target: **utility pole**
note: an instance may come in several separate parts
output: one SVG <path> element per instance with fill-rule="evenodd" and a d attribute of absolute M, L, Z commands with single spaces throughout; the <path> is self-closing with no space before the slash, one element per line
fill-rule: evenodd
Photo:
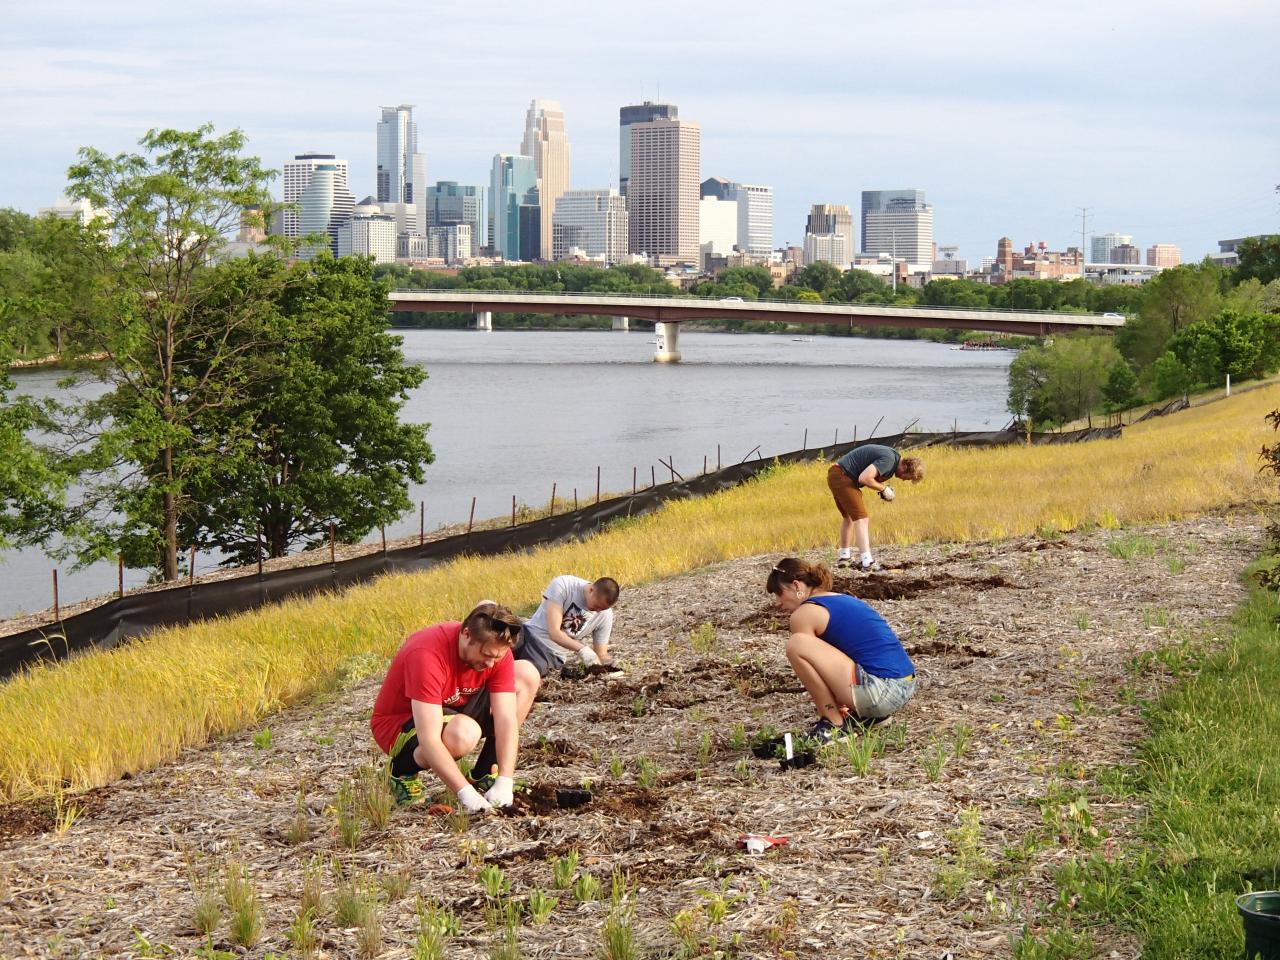
<path fill-rule="evenodd" d="M 1087 229 L 1087 225 L 1091 208 L 1081 207 L 1079 215 L 1081 220 L 1081 244 L 1080 248 L 1081 264 L 1081 276 L 1084 277 L 1084 264 L 1086 261 L 1086 246 L 1085 248 Z"/>

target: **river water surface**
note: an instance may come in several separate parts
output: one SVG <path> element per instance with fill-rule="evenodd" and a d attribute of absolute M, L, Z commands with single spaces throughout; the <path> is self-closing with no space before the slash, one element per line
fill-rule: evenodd
<path fill-rule="evenodd" d="M 630 490 L 634 467 L 646 486 L 654 466 L 660 483 L 671 476 L 657 461 L 673 457 L 676 470 L 687 476 L 701 471 L 704 455 L 714 467 L 718 443 L 723 463 L 742 461 L 758 446 L 764 456 L 800 448 L 807 432 L 810 447 L 865 436 L 881 420 L 878 434 L 896 433 L 914 419 L 921 430 L 984 430 L 1004 426 L 1007 371 L 1011 351 L 964 351 L 931 342 L 821 337 L 794 339 L 782 335 L 680 334 L 680 364 L 654 364 L 653 332 L 498 332 L 402 330 L 406 358 L 427 368 L 429 379 L 412 394 L 402 413 L 406 421 L 431 423 L 428 436 L 437 460 L 426 470 L 427 482 L 409 490 L 413 502 L 426 501 L 427 528 L 466 521 L 474 495 L 477 518 L 509 515 L 513 494 L 522 505 L 545 506 L 555 482 L 558 497 L 594 498 L 598 466 L 604 491 Z M 51 606 L 51 561 L 38 550 L 0 553 L 0 618 Z M 61 601 L 67 603 L 115 590 L 117 569 L 110 563 L 60 575 Z M 56 395 L 60 371 L 16 371 L 17 393 Z M 389 538 L 418 532 L 417 509 L 387 530 Z M 126 571 L 126 585 L 145 583 L 145 571 Z M 207 569 L 217 558 L 207 557 L 196 564 Z"/>

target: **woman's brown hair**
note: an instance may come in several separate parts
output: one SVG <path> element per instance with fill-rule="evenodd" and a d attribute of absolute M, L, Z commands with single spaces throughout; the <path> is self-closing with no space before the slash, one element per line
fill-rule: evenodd
<path fill-rule="evenodd" d="M 812 564 L 797 558 L 785 558 L 777 563 L 770 572 L 766 585 L 767 592 L 775 596 L 782 593 L 784 586 L 795 581 L 802 582 L 820 592 L 830 591 L 832 584 L 832 575 L 829 569 L 821 564 Z"/>

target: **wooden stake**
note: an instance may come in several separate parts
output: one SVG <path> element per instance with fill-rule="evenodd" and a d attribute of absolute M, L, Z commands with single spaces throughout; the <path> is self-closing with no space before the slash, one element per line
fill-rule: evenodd
<path fill-rule="evenodd" d="M 717 471 L 721 470 L 721 449 L 720 444 L 717 444 Z"/>
<path fill-rule="evenodd" d="M 596 503 L 600 503 L 601 493 L 601 468 L 598 464 L 597 471 L 596 496 Z"/>
<path fill-rule="evenodd" d="M 472 532 L 476 502 L 476 498 L 474 495 L 471 502 L 470 513 L 468 523 L 467 532 L 468 536 Z"/>
<path fill-rule="evenodd" d="M 516 524 L 516 507 L 517 499 L 515 494 L 513 494 L 512 499 L 512 515 L 511 513 L 512 520 L 511 525 L 514 527 Z"/>
<path fill-rule="evenodd" d="M 702 473 L 704 475 L 707 473 L 708 461 L 707 455 L 704 455 L 704 465 Z"/>
<path fill-rule="evenodd" d="M 60 611 L 58 576 L 58 571 L 55 567 L 52 571 L 53 601 L 54 613 L 55 621 L 61 622 Z"/>
<path fill-rule="evenodd" d="M 420 546 L 425 542 L 425 501 L 420 501 Z"/>
<path fill-rule="evenodd" d="M 124 596 L 124 566 L 123 555 L 122 552 L 118 554 L 118 595 L 121 600 Z"/>
<path fill-rule="evenodd" d="M 876 435 L 876 431 L 883 420 L 883 415 L 876 423 L 873 429 L 869 435 L 869 439 L 874 439 Z"/>
<path fill-rule="evenodd" d="M 651 463 L 651 488 L 656 487 L 656 468 Z"/>
<path fill-rule="evenodd" d="M 807 450 L 807 435 L 808 431 L 806 427 L 804 433 L 804 438 L 802 446 L 802 450 Z"/>
<path fill-rule="evenodd" d="M 335 525 L 332 521 L 329 525 L 329 535 L 330 555 L 331 565 L 336 562 L 336 546 L 335 542 L 336 538 Z"/>
<path fill-rule="evenodd" d="M 556 493 L 556 484 L 554 481 L 551 494 L 549 516 L 554 516 Z"/>
<path fill-rule="evenodd" d="M 195 571 L 196 548 L 194 545 L 190 547 L 189 556 L 189 584 L 194 584 Z"/>
<path fill-rule="evenodd" d="M 633 465 L 633 497 L 637 491 L 637 467 Z"/>
<path fill-rule="evenodd" d="M 263 542 L 262 529 L 259 523 L 256 528 L 256 540 L 257 572 L 260 577 L 263 573 Z"/>
<path fill-rule="evenodd" d="M 381 545 L 383 555 L 387 554 L 387 545 L 385 529 L 385 525 L 380 525 Z"/>
<path fill-rule="evenodd" d="M 579 508 L 578 493 L 576 488 L 574 488 L 573 493 L 574 511 L 576 512 Z"/>
<path fill-rule="evenodd" d="M 674 483 L 676 476 L 676 472 L 673 466 L 673 455 L 669 455 L 668 458 L 667 465 L 671 473 L 671 479 Z"/>

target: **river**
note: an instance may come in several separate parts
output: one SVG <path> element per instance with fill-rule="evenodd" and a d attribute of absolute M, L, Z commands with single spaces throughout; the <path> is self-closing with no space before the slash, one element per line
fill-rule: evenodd
<path fill-rule="evenodd" d="M 426 471 L 426 483 L 409 490 L 414 504 L 425 500 L 428 529 L 467 520 L 473 495 L 477 518 L 510 515 L 512 495 L 520 503 L 545 507 L 555 482 L 558 497 L 594 498 L 598 466 L 604 491 L 630 490 L 634 467 L 646 485 L 655 466 L 659 482 L 671 476 L 657 461 L 672 458 L 676 470 L 687 476 L 716 461 L 717 443 L 723 463 L 745 459 L 757 445 L 764 456 L 800 448 L 807 432 L 810 447 L 866 435 L 881 420 L 879 434 L 895 433 L 914 420 L 920 430 L 995 430 L 1010 419 L 1004 409 L 1009 351 L 964 351 L 932 342 L 823 337 L 793 339 L 784 335 L 680 333 L 681 364 L 654 364 L 653 332 L 643 328 L 626 334 L 600 331 L 531 332 L 432 330 L 401 330 L 406 358 L 427 368 L 429 379 L 410 396 L 402 414 L 407 421 L 431 423 L 428 437 L 437 459 Z M 0 619 L 51 606 L 51 561 L 39 550 L 0 552 Z M 117 570 L 106 562 L 78 572 L 60 571 L 60 597 L 64 604 L 115 590 Z M 59 393 L 60 371 L 15 371 L 16 392 L 48 397 Z M 387 530 L 389 538 L 418 532 L 417 509 Z M 147 581 L 145 571 L 126 571 L 127 587 Z M 207 569 L 217 558 L 203 558 L 196 565 Z"/>

